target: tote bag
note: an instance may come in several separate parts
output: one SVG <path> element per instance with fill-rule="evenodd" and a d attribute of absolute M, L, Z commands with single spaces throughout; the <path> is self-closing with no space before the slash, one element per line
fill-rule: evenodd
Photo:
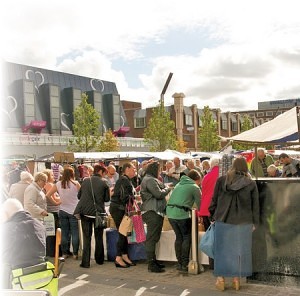
<path fill-rule="evenodd" d="M 131 235 L 132 230 L 133 226 L 132 219 L 128 215 L 124 215 L 122 219 L 121 223 L 119 227 L 119 233 L 125 236 L 127 236 Z"/>
<path fill-rule="evenodd" d="M 140 209 L 135 199 L 131 199 L 130 203 L 129 208 L 131 214 L 131 218 L 133 227 L 133 232 L 131 238 L 128 239 L 128 242 L 131 243 L 140 243 L 145 241 L 146 240 L 146 236 L 145 232 L 144 225 Z"/>
<path fill-rule="evenodd" d="M 199 247 L 201 251 L 211 258 L 214 258 L 214 244 L 215 238 L 214 240 L 215 234 L 215 224 L 211 224 L 201 239 Z"/>

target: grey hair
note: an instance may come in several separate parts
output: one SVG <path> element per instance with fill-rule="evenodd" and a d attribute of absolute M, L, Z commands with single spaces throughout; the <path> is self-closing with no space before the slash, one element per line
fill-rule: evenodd
<path fill-rule="evenodd" d="M 220 159 L 218 158 L 214 157 L 210 159 L 210 167 L 212 168 L 216 166 L 219 166 Z"/>

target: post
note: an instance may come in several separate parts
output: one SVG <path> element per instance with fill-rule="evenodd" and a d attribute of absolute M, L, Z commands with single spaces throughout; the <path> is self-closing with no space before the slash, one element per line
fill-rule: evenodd
<path fill-rule="evenodd" d="M 198 221 L 195 208 L 192 211 L 192 222 L 191 239 L 192 237 L 191 244 L 191 259 L 188 265 L 188 273 L 191 274 L 199 274 L 201 269 L 199 265 L 198 258 Z"/>

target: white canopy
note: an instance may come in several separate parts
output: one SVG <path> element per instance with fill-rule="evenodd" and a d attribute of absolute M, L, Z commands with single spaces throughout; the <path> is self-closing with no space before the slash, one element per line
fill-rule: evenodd
<path fill-rule="evenodd" d="M 255 128 L 249 130 L 226 139 L 240 142 L 263 143 L 283 143 L 297 140 L 299 141 L 298 127 L 297 118 L 297 107 L 295 107 L 276 117 L 272 120 L 265 123 Z"/>

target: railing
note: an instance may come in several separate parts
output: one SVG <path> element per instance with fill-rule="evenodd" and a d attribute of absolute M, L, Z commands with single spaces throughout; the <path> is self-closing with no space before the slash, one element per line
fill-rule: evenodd
<path fill-rule="evenodd" d="M 67 145 L 70 139 L 73 139 L 74 137 L 70 135 L 66 135 L 58 136 L 60 135 L 38 134 L 33 134 L 11 133 L 0 133 L 0 140 L 3 145 L 61 145 Z M 145 142 L 143 138 L 121 137 L 117 140 L 122 147 L 146 147 L 148 146 Z"/>

